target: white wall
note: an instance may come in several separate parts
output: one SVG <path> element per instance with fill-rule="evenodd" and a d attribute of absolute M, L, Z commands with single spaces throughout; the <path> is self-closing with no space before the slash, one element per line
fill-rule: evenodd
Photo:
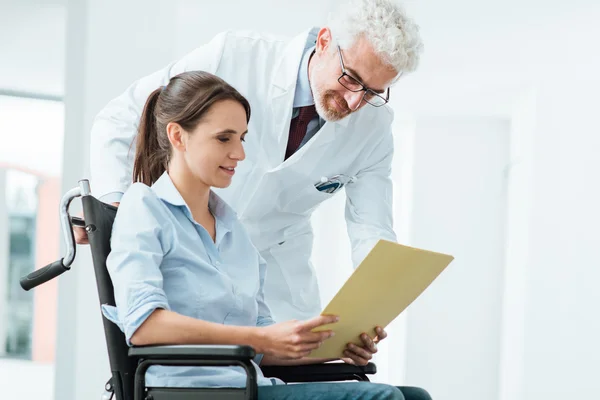
<path fill-rule="evenodd" d="M 29 400 L 45 400 L 53 398 L 54 378 L 54 364 L 33 363 L 25 360 L 9 359 L 4 359 L 0 364 L 0 381 L 3 387 L 3 399 L 10 400 L 24 399 Z"/>
<path fill-rule="evenodd" d="M 12 90 L 37 93 L 54 96 L 61 96 L 64 92 L 66 9 L 64 0 L 24 0 L 20 1 L 0 0 L 0 90 Z"/>
<path fill-rule="evenodd" d="M 524 355 L 524 398 L 539 398 L 556 399 L 568 397 L 593 397 L 600 389 L 600 382 L 597 378 L 597 367 L 600 360 L 600 347 L 597 340 L 600 330 L 600 321 L 596 318 L 600 297 L 596 284 L 600 279 L 600 263 L 597 259 L 599 211 L 600 189 L 597 184 L 600 167 L 597 151 L 600 140 L 600 122 L 597 117 L 599 83 L 591 81 L 586 84 L 559 84 L 539 90 L 536 107 L 537 121 L 535 129 L 535 156 L 533 174 L 533 204 L 531 216 L 530 259 L 526 283 Z"/>
<path fill-rule="evenodd" d="M 5 283 L 9 275 L 8 271 L 10 239 L 8 229 L 0 229 L 0 328 L 7 322 L 7 307 L 6 303 L 7 295 L 7 286 Z M 7 176 L 5 169 L 0 168 L 0 226 L 8 226 L 9 222 L 9 217 L 6 194 Z M 0 329 L 0 343 L 6 343 L 6 329 Z M 0 356 L 5 355 L 5 349 L 0 347 Z"/>
<path fill-rule="evenodd" d="M 454 399 L 460 391 L 460 399 L 496 399 L 498 391 L 501 321 L 505 238 L 506 192 L 506 170 L 509 154 L 509 125 L 507 120 L 492 118 L 433 118 L 418 118 L 416 125 L 412 228 L 411 245 L 455 255 L 455 260 L 448 268 L 409 309 L 407 325 L 406 383 L 427 387 L 435 399 Z"/>

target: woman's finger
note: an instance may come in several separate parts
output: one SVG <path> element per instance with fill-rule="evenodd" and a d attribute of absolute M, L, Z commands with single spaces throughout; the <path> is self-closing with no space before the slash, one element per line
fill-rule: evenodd
<path fill-rule="evenodd" d="M 306 332 L 301 334 L 300 343 L 305 343 L 307 344 L 323 342 L 325 340 L 333 336 L 334 336 L 334 332 L 333 332 L 329 330 L 328 331 L 316 332 Z"/>
<path fill-rule="evenodd" d="M 372 358 L 372 353 L 365 349 L 350 343 L 348 346 L 348 350 L 353 353 L 364 359 L 369 360 Z"/>
<path fill-rule="evenodd" d="M 357 365 L 363 366 L 368 364 L 368 360 L 361 357 L 355 353 L 354 353 L 349 350 L 344 350 L 344 355 L 350 359 L 351 359 L 354 364 Z"/>
<path fill-rule="evenodd" d="M 375 339 L 374 340 L 375 343 L 377 343 L 386 338 L 388 335 L 387 333 L 382 327 L 378 326 L 375 330 L 377 335 Z"/>
<path fill-rule="evenodd" d="M 365 348 L 373 354 L 377 352 L 377 347 L 375 342 L 367 334 L 363 333 L 360 337 L 362 342 L 363 342 Z"/>
<path fill-rule="evenodd" d="M 356 364 L 352 358 L 346 357 L 341 359 L 343 360 L 341 361 L 343 361 L 348 364 L 352 365 L 356 365 Z"/>
<path fill-rule="evenodd" d="M 310 331 L 314 329 L 323 325 L 330 324 L 338 322 L 339 317 L 331 315 L 322 315 L 317 317 L 316 317 L 306 321 L 299 323 L 298 328 L 301 331 Z"/>
<path fill-rule="evenodd" d="M 316 343 L 297 345 L 294 349 L 295 352 L 311 352 L 316 349 L 317 349 L 321 346 L 322 342 L 318 342 Z"/>

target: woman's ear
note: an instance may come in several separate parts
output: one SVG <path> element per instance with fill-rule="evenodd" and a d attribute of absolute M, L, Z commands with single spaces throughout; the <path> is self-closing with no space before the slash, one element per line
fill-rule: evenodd
<path fill-rule="evenodd" d="M 169 122 L 166 127 L 167 135 L 171 144 L 175 150 L 184 151 L 186 150 L 186 142 L 187 138 L 186 137 L 185 132 L 182 127 L 178 124 L 174 122 Z"/>

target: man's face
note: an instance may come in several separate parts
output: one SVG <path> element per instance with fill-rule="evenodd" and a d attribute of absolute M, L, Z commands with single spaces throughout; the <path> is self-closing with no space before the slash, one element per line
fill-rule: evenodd
<path fill-rule="evenodd" d="M 365 91 L 353 92 L 344 87 L 338 80 L 342 74 L 342 67 L 340 61 L 340 54 L 337 47 L 332 41 L 329 29 L 323 28 L 318 35 L 315 54 L 312 56 L 309 67 L 309 79 L 317 111 L 322 118 L 328 121 L 336 121 L 341 119 L 365 106 L 372 107 L 363 99 Z M 340 50 L 346 74 L 359 81 L 368 88 L 385 97 L 387 89 L 396 77 L 397 73 L 392 67 L 382 61 L 380 57 L 374 51 L 368 40 L 360 36 L 350 48 Z"/>

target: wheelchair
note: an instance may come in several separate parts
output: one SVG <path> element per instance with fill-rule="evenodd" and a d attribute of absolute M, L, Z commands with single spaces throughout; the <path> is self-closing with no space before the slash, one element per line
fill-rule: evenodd
<path fill-rule="evenodd" d="M 249 346 L 211 345 L 169 345 L 130 347 L 126 344 L 125 337 L 119 328 L 103 316 L 103 324 L 111 372 L 111 376 L 104 389 L 102 400 L 192 400 L 205 399 L 228 400 L 257 398 L 257 385 L 256 372 L 251 363 L 255 355 L 254 349 Z M 77 187 L 70 190 L 62 197 L 59 208 L 62 236 L 66 243 L 66 256 L 21 278 L 20 283 L 24 290 L 29 290 L 59 276 L 69 270 L 76 254 L 73 225 L 84 227 L 88 235 L 100 304 L 115 305 L 113 286 L 105 264 L 110 250 L 110 237 L 117 208 L 104 203 L 92 196 L 88 180 L 80 180 Z M 145 387 L 145 373 L 151 365 L 176 366 L 240 366 L 246 371 L 246 385 L 242 388 L 175 388 Z M 265 366 L 261 368 L 265 376 L 278 378 L 287 383 L 347 381 L 370 381 L 367 375 L 376 374 L 376 365 L 372 363 L 362 367 L 339 363 L 328 363 L 298 366 Z M 81 197 L 85 219 L 70 216 L 69 207 L 72 200 Z"/>

